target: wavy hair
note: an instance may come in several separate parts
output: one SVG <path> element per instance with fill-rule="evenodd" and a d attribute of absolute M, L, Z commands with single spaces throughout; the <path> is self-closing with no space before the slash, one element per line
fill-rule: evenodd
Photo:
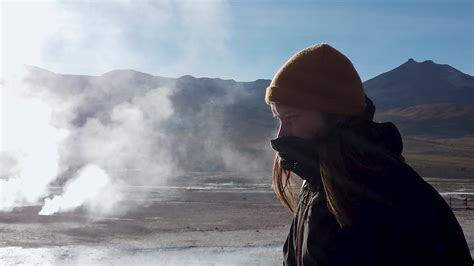
<path fill-rule="evenodd" d="M 382 176 L 400 166 L 404 157 L 398 158 L 386 150 L 373 143 L 362 135 L 356 133 L 364 130 L 367 125 L 360 117 L 347 117 L 323 113 L 326 124 L 324 139 L 318 148 L 320 155 L 321 180 L 327 201 L 328 208 L 334 215 L 341 227 L 351 224 L 361 205 L 368 201 L 392 205 L 390 197 L 380 189 L 380 181 L 384 181 Z M 288 208 L 291 213 L 295 214 L 298 202 L 295 189 L 296 179 L 291 172 L 282 168 L 279 164 L 279 157 L 277 152 L 273 164 L 272 186 L 276 195 L 284 206 Z"/>

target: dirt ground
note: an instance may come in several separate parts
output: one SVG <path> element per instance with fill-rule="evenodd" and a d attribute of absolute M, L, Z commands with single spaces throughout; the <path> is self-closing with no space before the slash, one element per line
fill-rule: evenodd
<path fill-rule="evenodd" d="M 138 199 L 142 204 L 131 203 L 130 210 L 125 216 L 116 217 L 110 216 L 91 216 L 81 210 L 73 213 L 39 216 L 40 206 L 21 207 L 7 213 L 0 213 L 0 265 L 40 264 L 45 265 L 74 264 L 78 265 L 89 264 L 124 265 L 144 264 L 159 265 L 220 265 L 224 264 L 237 265 L 247 264 L 270 265 L 280 263 L 282 246 L 291 222 L 291 216 L 279 203 L 271 191 L 250 192 L 210 191 L 189 190 L 185 192 L 175 192 L 165 195 L 147 194 L 145 198 Z"/>
<path fill-rule="evenodd" d="M 147 193 L 140 197 L 130 198 L 128 202 L 129 206 L 121 206 L 129 210 L 125 216 L 92 216 L 82 210 L 71 213 L 46 216 L 37 215 L 41 206 L 32 206 L 17 208 L 10 212 L 0 212 L 0 265 L 13 265 L 32 264 L 43 265 L 74 264 L 79 265 L 95 263 L 110 265 L 150 264 L 169 265 L 238 265 L 247 264 L 268 265 L 281 264 L 281 249 L 287 234 L 291 220 L 291 214 L 280 204 L 271 190 L 239 191 L 188 190 L 153 193 Z M 458 203 L 454 211 L 464 231 L 470 247 L 474 252 L 474 211 Z M 447 183 L 438 180 L 436 188 L 442 191 Z"/>

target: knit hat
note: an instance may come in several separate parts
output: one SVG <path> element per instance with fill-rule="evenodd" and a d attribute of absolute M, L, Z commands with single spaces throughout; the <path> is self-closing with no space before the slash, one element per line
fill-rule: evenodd
<path fill-rule="evenodd" d="M 306 48 L 292 56 L 278 71 L 273 78 L 270 84 L 266 89 L 265 100 L 267 104 L 273 103 L 281 103 L 304 109 L 311 109 L 328 113 L 350 116 L 362 114 L 365 106 L 365 97 L 362 82 L 357 72 L 349 59 L 337 50 L 325 43 L 321 43 Z"/>

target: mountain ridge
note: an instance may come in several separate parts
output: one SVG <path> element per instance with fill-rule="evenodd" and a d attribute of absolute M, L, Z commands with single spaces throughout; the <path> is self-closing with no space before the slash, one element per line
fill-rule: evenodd
<path fill-rule="evenodd" d="M 375 120 L 392 120 L 399 123 L 401 130 L 414 135 L 422 128 L 412 129 L 417 121 L 431 121 L 428 123 L 453 124 L 450 120 L 457 119 L 462 125 L 456 130 L 457 134 L 474 134 L 474 126 L 469 126 L 474 116 L 474 77 L 464 73 L 446 64 L 438 64 L 431 60 L 417 61 L 410 57 L 407 61 L 395 68 L 371 78 L 363 83 L 365 92 L 372 100 L 376 107 Z M 114 90 L 127 92 L 121 97 L 117 97 L 115 104 L 119 102 L 162 86 L 172 86 L 178 91 L 170 97 L 176 109 L 183 108 L 191 113 L 198 109 L 210 99 L 218 99 L 228 94 L 241 94 L 242 103 L 235 103 L 236 113 L 230 115 L 235 119 L 248 120 L 252 113 L 256 116 L 255 121 L 268 119 L 269 108 L 263 101 L 266 86 L 270 84 L 271 80 L 261 79 L 246 82 L 224 79 L 186 75 L 176 78 L 158 76 L 130 69 L 118 69 L 107 72 L 99 76 L 59 74 L 34 66 L 27 66 L 31 73 L 26 77 L 30 83 L 37 84 L 52 88 L 60 94 L 77 93 L 83 93 L 91 88 L 99 87 L 111 94 Z M 408 129 L 404 127 L 408 124 L 413 125 Z M 225 101 L 233 101 L 231 96 Z M 75 121 L 85 121 L 85 117 Z M 240 112 L 239 118 L 234 116 Z M 129 88 L 134 88 L 132 92 Z"/>

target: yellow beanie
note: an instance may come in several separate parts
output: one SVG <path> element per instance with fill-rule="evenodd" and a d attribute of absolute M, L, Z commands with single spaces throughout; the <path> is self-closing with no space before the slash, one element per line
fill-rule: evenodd
<path fill-rule="evenodd" d="M 351 62 L 348 58 L 328 44 L 320 43 L 306 48 L 292 56 L 277 72 L 266 90 L 265 100 L 267 104 L 273 103 L 281 103 L 304 109 L 311 109 L 324 112 L 349 116 L 362 114 L 365 106 L 365 96 L 361 79 Z"/>

